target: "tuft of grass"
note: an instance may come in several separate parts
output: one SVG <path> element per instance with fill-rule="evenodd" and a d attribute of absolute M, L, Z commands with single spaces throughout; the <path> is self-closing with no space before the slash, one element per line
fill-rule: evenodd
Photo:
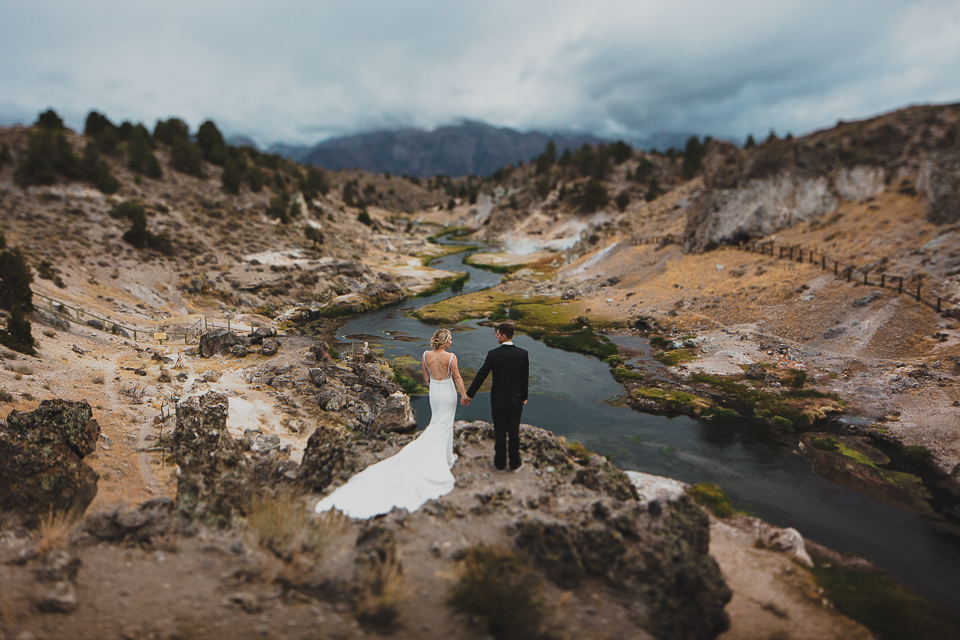
<path fill-rule="evenodd" d="M 398 366 L 391 364 L 393 372 L 393 381 L 400 386 L 407 395 L 422 395 L 430 392 L 418 380 L 408 374 Z"/>
<path fill-rule="evenodd" d="M 390 629 L 399 619 L 399 605 L 404 593 L 404 579 L 401 565 L 395 555 L 388 555 L 384 562 L 378 563 L 374 566 L 365 566 L 361 568 L 358 575 L 360 590 L 355 605 L 355 613 L 358 620 L 365 626 L 384 631 Z"/>
<path fill-rule="evenodd" d="M 781 379 L 782 383 L 795 389 L 802 389 L 807 379 L 807 374 L 805 371 L 797 369 L 790 369 Z"/>
<path fill-rule="evenodd" d="M 281 491 L 276 496 L 262 495 L 254 498 L 246 518 L 251 537 L 256 545 L 272 553 L 279 558 L 288 562 L 301 553 L 320 554 L 324 546 L 331 540 L 343 532 L 345 525 L 344 517 L 338 512 L 334 511 L 315 517 L 310 514 L 301 500 L 288 491 Z"/>
<path fill-rule="evenodd" d="M 882 572 L 837 566 L 816 565 L 811 571 L 816 582 L 824 591 L 826 596 L 840 612 L 865 626 L 884 640 L 911 640 L 919 638 L 926 640 L 946 640 L 960 637 L 960 617 L 942 607 L 923 598 Z"/>
<path fill-rule="evenodd" d="M 11 393 L 5 388 L 0 388 L 0 402 L 9 403 L 13 401 L 13 397 Z"/>
<path fill-rule="evenodd" d="M 602 359 L 618 354 L 618 348 L 613 344 L 605 340 L 597 338 L 591 328 L 577 331 L 568 334 L 548 333 L 542 337 L 543 343 L 549 347 L 593 355 Z"/>
<path fill-rule="evenodd" d="M 581 442 L 575 441 L 567 444 L 567 449 L 571 456 L 581 464 L 586 464 L 588 463 L 593 452 L 588 449 Z"/>
<path fill-rule="evenodd" d="M 736 515 L 737 511 L 732 505 L 730 496 L 717 485 L 710 483 L 699 483 L 688 488 L 686 493 L 699 504 L 709 509 L 714 516 L 720 518 L 726 518 Z"/>
<path fill-rule="evenodd" d="M 16 363 L 10 366 L 10 370 L 16 374 L 29 376 L 34 375 L 34 371 L 29 365 L 22 363 Z"/>
<path fill-rule="evenodd" d="M 67 541 L 76 521 L 74 514 L 68 511 L 55 512 L 52 510 L 40 517 L 39 525 L 35 533 L 37 541 L 35 545 L 36 555 L 41 556 L 50 551 L 62 547 Z"/>
<path fill-rule="evenodd" d="M 481 545 L 467 549 L 460 570 L 460 578 L 450 594 L 450 602 L 458 608 L 482 618 L 489 633 L 498 640 L 525 640 L 539 637 L 541 623 L 544 617 L 544 608 L 540 593 L 540 581 L 536 573 L 516 555 L 499 549 Z"/>
<path fill-rule="evenodd" d="M 96 373 L 91 376 L 91 380 L 94 384 L 101 385 L 105 383 L 105 378 L 103 373 Z"/>

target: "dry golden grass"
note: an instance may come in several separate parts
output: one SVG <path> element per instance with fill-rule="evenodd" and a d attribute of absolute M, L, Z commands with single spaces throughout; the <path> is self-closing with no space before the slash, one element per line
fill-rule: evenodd
<path fill-rule="evenodd" d="M 38 555 L 41 556 L 50 551 L 62 547 L 68 540 L 71 532 L 76 522 L 76 517 L 69 511 L 55 512 L 51 511 L 40 517 L 39 525 L 34 534 L 37 541 L 34 547 Z"/>
<path fill-rule="evenodd" d="M 387 629 L 397 623 L 399 616 L 399 607 L 404 595 L 404 579 L 400 562 L 396 555 L 389 555 L 385 561 L 374 566 L 363 566 L 358 571 L 359 592 L 355 605 L 357 618 L 365 625 L 381 629 Z"/>
<path fill-rule="evenodd" d="M 320 554 L 326 545 L 345 531 L 346 522 L 344 516 L 338 512 L 333 511 L 317 516 L 309 513 L 303 500 L 288 491 L 280 491 L 276 496 L 262 495 L 255 498 L 246 520 L 254 544 L 272 553 L 279 558 L 290 563 L 301 553 Z"/>

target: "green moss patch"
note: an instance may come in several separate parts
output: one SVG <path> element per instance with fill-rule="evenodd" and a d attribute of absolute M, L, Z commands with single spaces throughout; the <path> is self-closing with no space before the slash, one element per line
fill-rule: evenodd
<path fill-rule="evenodd" d="M 801 452 L 804 458 L 810 462 L 814 472 L 821 477 L 848 487 L 883 502 L 929 515 L 934 514 L 929 502 L 930 494 L 918 476 L 885 468 L 890 461 L 888 457 L 859 437 L 812 433 L 801 435 Z"/>
<path fill-rule="evenodd" d="M 733 507 L 730 496 L 717 485 L 709 483 L 699 483 L 688 488 L 686 492 L 692 498 L 699 504 L 709 509 L 714 516 L 720 518 L 727 518 L 736 514 L 737 510 Z"/>
<path fill-rule="evenodd" d="M 654 402 L 664 411 L 670 413 L 679 413 L 694 416 L 700 416 L 707 410 L 715 408 L 713 403 L 706 399 L 677 390 L 668 390 L 657 388 L 637 388 L 630 393 L 634 399 L 643 399 Z"/>
<path fill-rule="evenodd" d="M 675 366 L 681 363 L 694 360 L 697 356 L 696 350 L 691 348 L 683 348 L 656 354 L 654 357 L 663 364 L 667 366 Z"/>
<path fill-rule="evenodd" d="M 826 596 L 840 612 L 865 626 L 883 640 L 943 640 L 960 638 L 960 618 L 946 609 L 923 598 L 882 572 L 835 566 L 825 566 L 817 565 L 810 572 Z"/>
<path fill-rule="evenodd" d="M 470 277 L 469 273 L 464 272 L 456 275 L 435 279 L 432 285 L 424 291 L 418 293 L 416 297 L 427 297 L 443 291 L 449 288 L 455 291 L 462 290 L 464 284 L 468 281 Z"/>

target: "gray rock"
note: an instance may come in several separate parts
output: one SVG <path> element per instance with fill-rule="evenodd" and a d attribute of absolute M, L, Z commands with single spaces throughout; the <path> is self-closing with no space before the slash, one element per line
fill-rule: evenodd
<path fill-rule="evenodd" d="M 72 584 L 66 581 L 62 581 L 55 584 L 53 588 L 43 596 L 40 599 L 37 603 L 37 609 L 45 613 L 69 613 L 77 609 L 78 603 L 76 592 Z"/>
<path fill-rule="evenodd" d="M 86 533 L 99 540 L 114 542 L 122 542 L 145 543 L 155 536 L 176 530 L 177 524 L 172 515 L 175 504 L 171 498 L 162 497 L 150 500 L 132 509 L 116 507 L 89 515 L 84 521 L 83 528 Z"/>
<path fill-rule="evenodd" d="M 78 572 L 81 565 L 80 559 L 72 556 L 67 552 L 63 550 L 58 549 L 48 552 L 42 559 L 40 565 L 34 572 L 36 579 L 41 582 L 73 582 L 76 578 Z"/>
<path fill-rule="evenodd" d="M 259 430 L 246 430 L 244 433 L 244 447 L 249 450 L 258 453 L 274 450 L 279 448 L 280 444 L 280 440 L 279 436 L 269 434 L 265 434 Z"/>
<path fill-rule="evenodd" d="M 201 335 L 199 342 L 199 352 L 202 357 L 209 358 L 227 351 L 238 343 L 237 337 L 232 331 L 225 329 L 213 329 Z"/>
<path fill-rule="evenodd" d="M 259 600 L 255 594 L 248 592 L 237 592 L 228 596 L 227 601 L 230 605 L 239 605 L 246 613 L 256 613 L 262 611 L 262 606 Z"/>
<path fill-rule="evenodd" d="M 265 356 L 272 356 L 276 355 L 280 347 L 279 342 L 275 340 L 270 339 L 268 340 L 264 340 L 261 347 L 261 354 Z"/>
<path fill-rule="evenodd" d="M 69 331 L 71 328 L 71 323 L 66 319 L 55 314 L 50 313 L 42 309 L 35 308 L 33 313 L 36 319 L 43 323 L 61 331 Z"/>
<path fill-rule="evenodd" d="M 131 338 L 128 332 L 118 325 L 114 324 L 111 327 L 110 332 L 115 335 L 125 338 Z"/>
<path fill-rule="evenodd" d="M 847 330 L 847 328 L 843 326 L 838 325 L 830 328 L 823 332 L 822 337 L 825 339 L 832 339 L 844 334 Z"/>
<path fill-rule="evenodd" d="M 861 308 L 866 306 L 878 299 L 882 296 L 882 293 L 878 291 L 872 291 L 870 294 L 854 300 L 851 304 L 854 308 Z"/>
<path fill-rule="evenodd" d="M 82 460 L 95 450 L 100 434 L 100 426 L 92 416 L 92 410 L 86 401 L 44 400 L 36 410 L 30 413 L 11 411 L 7 417 L 7 428 L 0 432 L 0 511 L 17 512 L 29 522 L 35 522 L 42 513 L 67 511 L 82 513 L 97 494 L 98 474 Z"/>
<path fill-rule="evenodd" d="M 230 352 L 233 357 L 240 358 L 245 358 L 248 354 L 248 350 L 246 346 L 242 345 L 237 345 L 231 348 Z"/>
<path fill-rule="evenodd" d="M 750 364 L 745 374 L 748 379 L 759 380 L 765 380 L 767 373 L 766 369 L 761 365 L 757 363 Z"/>
<path fill-rule="evenodd" d="M 412 410 L 409 397 L 401 391 L 398 391 L 388 397 L 382 406 L 378 415 L 371 424 L 369 429 L 370 433 L 389 432 L 407 432 L 416 428 L 417 422 Z"/>
<path fill-rule="evenodd" d="M 327 383 L 327 377 L 323 370 L 319 368 L 312 368 L 308 370 L 308 375 L 312 383 L 318 387 L 322 387 L 323 385 Z"/>
<path fill-rule="evenodd" d="M 97 319 L 91 319 L 86 321 L 86 325 L 100 331 L 105 331 L 105 327 L 103 322 Z"/>

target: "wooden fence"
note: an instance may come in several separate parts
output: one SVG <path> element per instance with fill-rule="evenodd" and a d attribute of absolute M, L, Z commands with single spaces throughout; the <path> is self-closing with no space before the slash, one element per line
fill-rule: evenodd
<path fill-rule="evenodd" d="M 53 314 L 66 314 L 76 318 L 76 322 L 83 323 L 93 319 L 100 322 L 105 332 L 116 333 L 117 330 L 124 330 L 135 341 L 150 340 L 162 343 L 182 339 L 184 344 L 189 344 L 191 339 L 198 340 L 201 333 L 211 329 L 219 328 L 245 330 L 249 328 L 244 325 L 232 325 L 230 319 L 215 319 L 204 316 L 185 331 L 177 332 L 170 332 L 159 328 L 152 330 L 127 326 L 78 307 L 71 306 L 63 302 L 39 293 L 33 293 L 34 297 L 46 300 L 49 311 Z M 256 329 L 258 325 L 253 325 L 249 329 Z"/>
<path fill-rule="evenodd" d="M 934 302 L 932 298 L 926 299 L 922 297 L 923 285 L 921 275 L 915 276 L 915 286 L 905 287 L 905 277 L 882 272 L 875 274 L 874 280 L 870 281 L 871 268 L 846 265 L 820 252 L 795 246 L 777 246 L 773 241 L 739 243 L 738 250 L 756 252 L 773 257 L 802 263 L 815 264 L 825 271 L 832 271 L 834 276 L 844 279 L 848 282 L 854 282 L 854 272 L 862 271 L 862 282 L 858 274 L 856 281 L 865 285 L 879 287 L 885 289 L 896 289 L 898 294 L 906 294 L 917 301 L 941 313 L 948 303 L 938 296 Z"/>

